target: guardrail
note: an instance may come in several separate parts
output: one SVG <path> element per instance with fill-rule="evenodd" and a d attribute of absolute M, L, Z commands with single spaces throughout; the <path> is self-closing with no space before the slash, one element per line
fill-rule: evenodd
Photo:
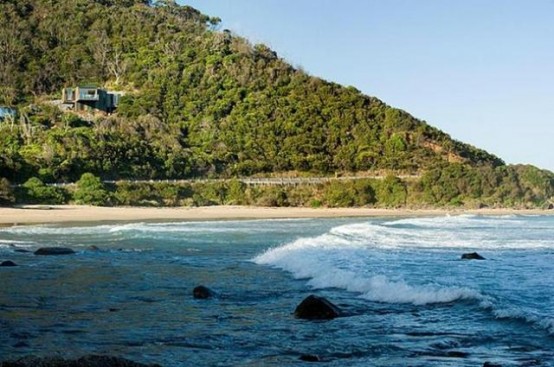
<path fill-rule="evenodd" d="M 348 181 L 364 179 L 372 179 L 381 180 L 387 177 L 382 175 L 374 175 L 372 176 L 352 176 L 330 177 L 282 177 L 278 178 L 270 177 L 252 177 L 221 179 L 206 179 L 202 178 L 182 179 L 150 180 L 104 180 L 103 183 L 108 184 L 128 183 L 129 184 L 155 184 L 159 183 L 178 184 L 209 183 L 214 182 L 220 182 L 224 183 L 234 180 L 241 182 L 247 185 L 258 186 L 287 186 L 310 185 L 315 185 L 327 183 L 334 181 Z M 73 181 L 72 183 L 47 183 L 46 186 L 59 187 L 70 187 L 76 185 Z M 405 180 L 418 179 L 421 175 L 398 175 L 397 177 Z M 22 184 L 16 184 L 11 187 L 22 187 Z"/>

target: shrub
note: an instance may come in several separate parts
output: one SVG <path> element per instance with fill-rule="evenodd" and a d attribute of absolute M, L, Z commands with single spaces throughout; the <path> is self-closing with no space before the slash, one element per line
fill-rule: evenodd
<path fill-rule="evenodd" d="M 77 187 L 73 195 L 75 201 L 79 204 L 98 205 L 98 206 L 107 205 L 110 201 L 110 196 L 100 178 L 95 176 L 91 173 L 84 173 L 77 183 Z"/>
<path fill-rule="evenodd" d="M 406 204 L 407 194 L 407 190 L 405 185 L 400 178 L 393 176 L 388 176 L 381 181 L 378 187 L 377 194 L 377 200 L 379 205 L 389 207 L 398 207 L 402 206 Z"/>
<path fill-rule="evenodd" d="M 256 205 L 260 206 L 273 207 L 284 207 L 289 206 L 287 195 L 284 189 L 280 187 L 268 187 L 261 190 L 259 195 L 256 200 Z"/>
<path fill-rule="evenodd" d="M 66 202 L 66 196 L 63 189 L 52 186 L 47 186 L 38 178 L 32 177 L 23 184 L 22 188 L 22 198 L 23 202 L 31 204 L 62 204 Z"/>

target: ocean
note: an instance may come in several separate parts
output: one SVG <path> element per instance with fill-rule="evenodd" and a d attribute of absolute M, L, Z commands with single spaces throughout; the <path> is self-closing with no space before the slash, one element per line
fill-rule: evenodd
<path fill-rule="evenodd" d="M 323 366 L 481 366 L 487 361 L 500 366 L 554 366 L 554 216 L 488 216 L 462 215 L 421 218 L 354 218 L 142 223 L 108 223 L 85 225 L 37 225 L 0 228 L 0 261 L 12 260 L 20 266 L 0 268 L 0 361 L 29 355 L 75 357 L 87 354 L 110 354 L 145 363 L 157 363 L 163 366 L 299 366 L 309 363 L 299 360 L 302 355 L 318 355 Z M 296 306 L 310 294 L 325 297 L 341 309 L 344 315 L 331 321 L 310 321 L 293 318 Z M 48 246 L 71 247 L 77 254 L 61 256 L 40 256 L 14 250 L 32 250 Z M 215 298 L 202 300 L 192 298 L 192 289 L 198 285 L 205 285 L 216 293 Z M 461 260 L 462 253 L 477 252 L 487 260 Z"/>

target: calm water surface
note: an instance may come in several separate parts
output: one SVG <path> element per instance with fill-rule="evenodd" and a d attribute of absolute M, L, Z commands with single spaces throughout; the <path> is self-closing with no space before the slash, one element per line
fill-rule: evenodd
<path fill-rule="evenodd" d="M 90 226 L 25 226 L 0 229 L 0 260 L 13 260 L 21 266 L 0 269 L 0 361 L 32 354 L 76 357 L 89 353 L 118 355 L 138 361 L 169 366 L 301 366 L 300 354 L 317 354 L 330 366 L 481 366 L 486 360 L 506 366 L 554 366 L 554 216 L 515 216 L 485 217 L 464 215 L 448 217 L 389 219 L 333 219 L 109 224 Z M 345 316 L 325 323 L 297 320 L 291 315 L 298 303 L 309 294 L 325 296 L 344 310 Z M 75 248 L 77 255 L 48 257 L 13 251 L 17 248 L 31 250 L 46 246 L 61 246 Z M 193 300 L 191 288 L 204 283 L 219 294 L 212 300 Z M 461 261 L 461 253 L 478 251 L 487 261 Z"/>

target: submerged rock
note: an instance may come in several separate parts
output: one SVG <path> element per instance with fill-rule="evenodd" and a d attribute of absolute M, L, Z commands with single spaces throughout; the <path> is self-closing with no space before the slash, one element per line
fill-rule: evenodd
<path fill-rule="evenodd" d="M 316 355 L 304 354 L 299 357 L 299 360 L 309 362 L 319 362 L 321 361 L 319 357 Z"/>
<path fill-rule="evenodd" d="M 148 365 L 131 361 L 124 358 L 111 356 L 89 355 L 73 360 L 60 358 L 58 357 L 47 357 L 43 358 L 31 357 L 26 357 L 13 361 L 8 361 L 0 363 L 0 367 L 161 367 L 156 364 L 152 365 Z"/>
<path fill-rule="evenodd" d="M 467 358 L 469 355 L 469 353 L 461 351 L 448 351 L 446 354 L 447 357 L 456 358 Z"/>
<path fill-rule="evenodd" d="M 8 260 L 6 261 L 4 261 L 0 263 L 0 267 L 13 267 L 18 265 L 15 262 Z"/>
<path fill-rule="evenodd" d="M 14 348 L 27 348 L 31 346 L 26 342 L 22 341 L 20 341 L 11 346 Z"/>
<path fill-rule="evenodd" d="M 502 367 L 502 365 L 494 363 L 487 361 L 483 364 L 483 367 Z"/>
<path fill-rule="evenodd" d="M 472 260 L 485 260 L 485 258 L 477 253 L 475 252 L 471 253 L 468 253 L 462 254 L 461 259 Z"/>
<path fill-rule="evenodd" d="M 339 308 L 326 299 L 322 297 L 318 297 L 314 295 L 310 295 L 301 302 L 296 308 L 294 312 L 295 317 L 303 319 L 314 320 L 328 320 L 340 316 L 341 312 Z"/>
<path fill-rule="evenodd" d="M 204 286 L 201 285 L 196 287 L 193 290 L 193 297 L 196 299 L 205 299 L 212 298 L 215 294 L 212 290 Z"/>
<path fill-rule="evenodd" d="M 69 248 L 57 247 L 47 247 L 43 248 L 40 248 L 33 253 L 36 255 L 66 255 L 73 254 L 76 252 L 75 251 Z"/>

